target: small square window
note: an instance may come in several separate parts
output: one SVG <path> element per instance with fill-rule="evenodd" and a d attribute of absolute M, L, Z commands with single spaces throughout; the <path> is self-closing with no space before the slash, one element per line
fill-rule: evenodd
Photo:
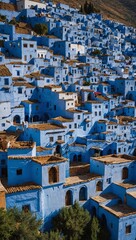
<path fill-rule="evenodd" d="M 52 137 L 49 138 L 51 143 L 52 142 L 54 141 L 54 138 Z"/>
<path fill-rule="evenodd" d="M 20 76 L 20 71 L 17 70 L 17 76 Z"/>
<path fill-rule="evenodd" d="M 109 185 L 111 182 L 111 178 L 107 178 L 107 180 L 106 180 Z"/>
<path fill-rule="evenodd" d="M 4 85 L 9 85 L 9 80 L 10 79 L 6 78 L 4 80 Z"/>
<path fill-rule="evenodd" d="M 80 115 L 78 115 L 78 119 L 80 119 Z"/>
<path fill-rule="evenodd" d="M 17 169 L 16 172 L 17 175 L 22 175 L 22 169 Z"/>
<path fill-rule="evenodd" d="M 9 89 L 5 88 L 5 93 L 9 93 Z"/>
<path fill-rule="evenodd" d="M 62 136 L 58 136 L 58 140 L 62 140 Z"/>
<path fill-rule="evenodd" d="M 18 93 L 21 94 L 22 94 L 22 88 L 18 88 Z"/>
<path fill-rule="evenodd" d="M 126 226 L 126 232 L 125 230 L 126 234 L 132 233 L 131 232 L 131 225 L 127 225 L 129 226 Z"/>

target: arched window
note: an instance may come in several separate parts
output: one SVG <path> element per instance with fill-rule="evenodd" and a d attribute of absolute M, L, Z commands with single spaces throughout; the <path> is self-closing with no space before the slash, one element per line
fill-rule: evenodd
<path fill-rule="evenodd" d="M 79 192 L 79 201 L 83 201 L 87 200 L 87 188 L 86 187 L 82 187 Z"/>
<path fill-rule="evenodd" d="M 73 162 L 77 162 L 77 155 L 74 155 L 73 158 Z"/>
<path fill-rule="evenodd" d="M 50 184 L 58 182 L 58 176 L 59 178 L 58 169 L 55 167 L 51 167 L 49 170 L 49 182 Z"/>
<path fill-rule="evenodd" d="M 20 116 L 19 115 L 15 115 L 13 121 L 15 123 L 20 123 Z"/>
<path fill-rule="evenodd" d="M 125 166 L 122 170 L 122 179 L 127 179 L 128 177 L 128 168 L 126 167 Z"/>
<path fill-rule="evenodd" d="M 72 192 L 73 191 L 69 190 L 66 192 L 65 199 L 65 205 L 67 206 L 72 205 L 73 201 L 73 197 Z"/>
<path fill-rule="evenodd" d="M 108 155 L 112 154 L 112 150 L 110 148 L 107 153 L 107 155 Z"/>
<path fill-rule="evenodd" d="M 102 191 L 102 181 L 98 181 L 96 185 L 96 191 Z"/>
<path fill-rule="evenodd" d="M 80 153 L 78 156 L 78 162 L 81 162 L 82 160 L 82 155 Z"/>

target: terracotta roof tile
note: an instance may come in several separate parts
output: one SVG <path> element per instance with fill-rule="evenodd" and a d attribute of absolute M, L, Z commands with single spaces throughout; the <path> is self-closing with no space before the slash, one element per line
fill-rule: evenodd
<path fill-rule="evenodd" d="M 37 184 L 31 182 L 26 184 L 14 186 L 5 186 L 5 188 L 8 194 L 9 193 L 21 192 L 28 191 L 38 189 L 42 188 L 41 187 L 40 185 L 35 185 Z"/>
<path fill-rule="evenodd" d="M 0 76 L 11 76 L 12 75 L 8 68 L 4 65 L 0 65 Z"/>
<path fill-rule="evenodd" d="M 51 164 L 53 163 L 64 162 L 68 160 L 65 158 L 52 155 L 47 155 L 49 156 L 41 156 L 33 157 L 32 159 L 33 161 L 38 163 L 42 165 Z"/>
<path fill-rule="evenodd" d="M 53 124 L 48 123 L 44 123 L 42 124 L 29 124 L 29 128 L 37 129 L 42 131 L 51 130 L 63 129 L 67 127 L 61 126 L 60 126 Z"/>

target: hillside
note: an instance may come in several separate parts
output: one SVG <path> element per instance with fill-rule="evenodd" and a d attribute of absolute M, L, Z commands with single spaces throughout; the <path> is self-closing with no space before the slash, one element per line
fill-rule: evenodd
<path fill-rule="evenodd" d="M 103 14 L 104 18 L 112 19 L 119 22 L 124 23 L 127 25 L 130 25 L 136 27 L 136 0 L 92 0 L 92 1 L 97 8 L 100 9 L 101 13 Z M 65 0 L 56 0 L 53 2 L 60 2 L 68 4 L 72 6 L 73 7 L 79 8 L 81 4 L 82 4 L 86 1 L 80 0 L 75 0 L 77 1 L 71 0 L 73 1 Z M 89 3 L 89 0 L 88 1 Z"/>

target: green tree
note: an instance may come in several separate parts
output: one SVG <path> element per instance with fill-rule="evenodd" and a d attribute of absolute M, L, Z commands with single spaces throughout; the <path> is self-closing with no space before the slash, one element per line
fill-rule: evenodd
<path fill-rule="evenodd" d="M 60 232 L 57 230 L 55 231 L 51 231 L 48 233 L 43 234 L 42 239 L 39 240 L 65 240 L 64 236 L 61 236 Z"/>
<path fill-rule="evenodd" d="M 5 22 L 6 20 L 6 16 L 5 15 L 1 15 L 0 13 L 0 21 L 1 21 Z"/>
<path fill-rule="evenodd" d="M 46 35 L 48 31 L 47 25 L 43 23 L 39 23 L 35 24 L 35 25 L 33 30 L 39 35 Z"/>
<path fill-rule="evenodd" d="M 39 229 L 41 225 L 41 221 L 36 219 L 36 216 L 32 215 L 31 212 L 27 212 L 21 211 L 16 208 L 12 208 L 14 209 L 8 209 L 7 211 L 3 209 L 0 209 L 0 239 L 5 240 L 37 240 L 39 236 Z"/>
<path fill-rule="evenodd" d="M 91 223 L 91 240 L 98 240 L 98 235 L 100 231 L 100 228 L 98 219 L 94 216 Z"/>
<path fill-rule="evenodd" d="M 79 205 L 76 201 L 73 206 L 67 207 L 62 208 L 59 213 L 53 220 L 53 224 L 55 228 L 56 229 L 57 229 L 65 236 L 66 240 L 80 240 L 82 237 L 83 236 L 86 225 L 89 223 L 91 217 L 90 216 L 89 212 L 81 207 Z"/>
<path fill-rule="evenodd" d="M 110 240 L 110 233 L 107 227 L 108 226 L 101 226 L 98 239 L 100 240 L 104 239 L 105 240 Z"/>
<path fill-rule="evenodd" d="M 101 55 L 101 51 L 99 49 L 95 49 L 92 53 L 94 55 Z"/>
<path fill-rule="evenodd" d="M 12 235 L 15 230 L 14 216 L 13 215 L 11 211 L 7 211 L 1 208 L 0 209 L 0 239 L 5 240 L 9 240 L 10 236 Z"/>
<path fill-rule="evenodd" d="M 33 214 L 29 211 L 28 212 L 20 211 L 16 208 L 15 208 L 11 210 L 14 216 L 14 219 L 16 226 L 15 230 L 12 235 L 11 240 L 37 240 L 37 239 L 39 235 L 39 229 L 41 225 L 41 220 L 37 220 L 35 215 L 31 215 Z"/>
<path fill-rule="evenodd" d="M 16 25 L 17 23 L 16 19 L 15 18 L 11 18 L 13 19 L 9 22 L 9 24 Z"/>

